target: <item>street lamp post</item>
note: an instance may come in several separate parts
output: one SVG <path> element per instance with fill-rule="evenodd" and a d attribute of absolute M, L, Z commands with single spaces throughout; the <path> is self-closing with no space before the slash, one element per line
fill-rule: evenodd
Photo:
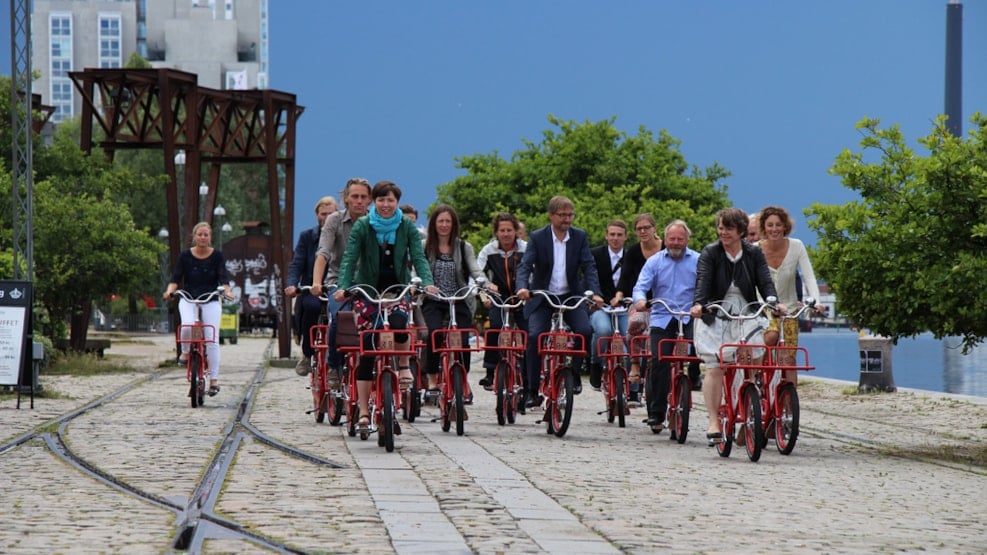
<path fill-rule="evenodd" d="M 161 260 L 160 264 L 162 285 L 161 290 L 164 291 L 167 287 L 169 280 L 168 257 L 168 250 L 166 249 L 160 255 Z M 160 318 L 161 332 L 168 333 L 168 321 L 166 308 L 162 306 Z M 167 228 L 162 227 L 157 234 L 159 239 L 166 245 L 168 244 L 169 232 Z"/>
<path fill-rule="evenodd" d="M 220 243 L 221 249 L 223 244 L 222 239 L 223 233 L 227 233 L 227 234 L 231 232 L 233 228 L 232 227 L 228 222 L 224 222 L 222 226 L 221 227 L 221 232 L 220 237 L 221 241 Z"/>
<path fill-rule="evenodd" d="M 200 216 L 199 221 L 203 221 L 205 218 L 205 205 L 204 201 L 209 193 L 209 186 L 205 182 L 201 182 L 198 190 L 199 194 L 199 202 L 200 210 L 199 212 Z"/>
<path fill-rule="evenodd" d="M 179 237 L 185 237 L 189 230 L 185 230 L 183 227 L 185 224 L 184 220 L 185 204 L 185 188 L 184 184 L 186 175 L 184 167 L 186 164 L 186 153 L 184 149 L 179 149 L 174 156 L 174 162 L 176 166 L 176 186 L 178 198 L 178 226 L 177 230 Z"/>
<path fill-rule="evenodd" d="M 222 205 L 218 205 L 213 209 L 213 214 L 215 222 L 219 222 L 226 214 L 226 210 Z M 227 224 L 223 223 L 225 224 L 221 227 L 218 236 L 219 240 L 218 244 L 220 248 L 222 248 L 223 242 L 223 231 L 226 231 Z"/>

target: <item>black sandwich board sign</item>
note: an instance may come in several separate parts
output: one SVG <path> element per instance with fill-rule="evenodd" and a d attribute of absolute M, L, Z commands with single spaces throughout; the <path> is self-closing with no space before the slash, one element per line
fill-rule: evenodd
<path fill-rule="evenodd" d="M 32 308 L 33 294 L 32 283 L 27 281 L 0 280 L 0 385 L 28 386 L 33 394 L 34 389 Z"/>

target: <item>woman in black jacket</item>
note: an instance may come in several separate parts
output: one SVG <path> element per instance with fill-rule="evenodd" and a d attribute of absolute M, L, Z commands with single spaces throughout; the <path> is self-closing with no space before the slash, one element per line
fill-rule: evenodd
<path fill-rule="evenodd" d="M 691 316 L 697 320 L 704 316 L 704 306 L 713 301 L 730 308 L 732 314 L 738 314 L 747 304 L 758 300 L 758 294 L 763 298 L 777 295 L 766 260 L 760 249 L 743 241 L 748 225 L 748 216 L 739 208 L 724 208 L 717 213 L 716 218 L 719 240 L 703 248 L 698 262 L 696 287 Z M 719 348 L 722 344 L 738 342 L 740 331 L 763 334 L 764 327 L 759 323 L 756 330 L 741 330 L 740 322 L 716 318 L 709 313 L 695 324 L 696 350 L 707 366 L 702 388 L 709 418 L 707 438 L 719 438 L 722 432 L 718 412 L 723 392 L 723 371 L 720 366 Z M 763 340 L 751 339 L 750 343 L 763 343 Z M 778 310 L 784 312 L 784 306 L 778 305 Z"/>

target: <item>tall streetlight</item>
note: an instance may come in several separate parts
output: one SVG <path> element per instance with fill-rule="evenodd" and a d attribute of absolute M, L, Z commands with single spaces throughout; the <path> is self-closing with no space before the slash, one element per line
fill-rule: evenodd
<path fill-rule="evenodd" d="M 203 221 L 205 218 L 205 205 L 204 201 L 207 196 L 209 192 L 209 187 L 204 181 L 200 182 L 199 191 L 199 196 L 200 216 L 199 221 Z"/>
<path fill-rule="evenodd" d="M 169 270 L 167 265 L 168 257 L 168 250 L 166 249 L 160 255 L 161 260 L 160 264 L 162 285 L 161 290 L 164 291 L 167 287 L 169 280 Z M 170 234 L 167 228 L 162 227 L 157 234 L 159 239 L 167 246 Z M 161 322 L 162 332 L 167 333 L 168 331 L 168 320 L 166 316 L 166 312 L 164 307 L 162 307 L 161 314 Z"/>
<path fill-rule="evenodd" d="M 184 224 L 183 213 L 184 215 L 184 202 L 185 204 L 184 193 L 185 189 L 184 184 L 185 172 L 184 167 L 186 163 L 186 153 L 183 149 L 179 149 L 174 156 L 174 162 L 176 166 L 176 187 L 178 195 L 178 227 L 179 237 L 185 237 L 182 227 Z"/>
<path fill-rule="evenodd" d="M 222 234 L 225 233 L 230 233 L 233 229 L 231 225 L 227 222 L 224 222 L 220 229 L 221 229 L 220 239 L 222 240 Z M 220 245 L 222 248 L 222 242 L 221 240 Z"/>
<path fill-rule="evenodd" d="M 226 210 L 222 205 L 218 204 L 213 211 L 214 221 L 217 222 L 221 220 L 226 214 Z M 224 224 L 221 228 L 220 226 L 219 240 L 218 244 L 221 248 L 223 244 L 223 231 L 225 231 L 228 224 Z"/>

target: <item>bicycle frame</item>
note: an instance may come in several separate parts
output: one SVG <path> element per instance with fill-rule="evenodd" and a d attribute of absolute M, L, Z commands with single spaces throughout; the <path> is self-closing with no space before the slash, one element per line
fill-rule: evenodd
<path fill-rule="evenodd" d="M 440 367 L 439 382 L 440 394 L 439 399 L 440 417 L 443 431 L 449 431 L 453 419 L 455 420 L 457 436 L 465 434 L 464 423 L 466 418 L 465 409 L 465 401 L 472 394 L 467 377 L 468 372 L 460 357 L 465 353 L 481 350 L 479 346 L 470 347 L 471 339 L 478 339 L 479 333 L 475 328 L 460 328 L 456 320 L 455 308 L 456 303 L 474 295 L 482 283 L 462 288 L 455 294 L 450 296 L 435 294 L 428 297 L 447 303 L 449 312 L 449 327 L 433 330 L 431 336 L 432 350 L 440 356 Z M 464 334 L 467 340 L 464 346 Z"/>
<path fill-rule="evenodd" d="M 332 397 L 329 385 L 327 354 L 329 347 L 329 334 L 330 326 L 326 324 L 318 324 L 311 327 L 309 331 L 309 343 L 314 352 L 312 367 L 309 373 L 310 379 L 310 387 L 313 397 L 313 407 L 308 413 L 315 413 L 316 422 L 321 423 L 325 420 L 325 416 L 331 411 L 330 423 L 338 426 L 342 411 L 336 406 L 338 398 Z M 298 286 L 299 291 L 311 291 L 311 286 Z M 328 302 L 328 297 L 319 295 L 318 299 L 323 302 Z M 323 311 L 320 320 L 325 321 L 326 311 Z"/>
<path fill-rule="evenodd" d="M 413 374 L 413 382 L 408 389 L 403 401 L 403 416 L 410 424 L 420 415 L 426 392 L 422 386 L 424 377 L 422 369 L 426 344 L 421 338 L 428 336 L 427 328 L 422 326 L 409 326 L 409 333 L 411 333 L 411 347 L 416 354 L 408 360 Z"/>
<path fill-rule="evenodd" d="M 494 390 L 497 397 L 496 412 L 499 425 L 514 423 L 519 406 L 523 412 L 522 392 L 524 380 L 522 376 L 523 358 L 527 343 L 527 332 L 516 328 L 513 311 L 524 303 L 515 297 L 511 297 L 502 302 L 497 294 L 490 293 L 490 303 L 501 311 L 503 326 L 499 329 L 487 329 L 484 335 L 484 350 L 498 351 L 501 355 L 494 371 Z M 508 302 L 512 299 L 516 299 L 514 303 Z"/>
<path fill-rule="evenodd" d="M 666 418 L 670 429 L 670 439 L 676 440 L 680 444 L 684 443 L 688 435 L 689 417 L 692 408 L 691 381 L 688 375 L 687 364 L 700 361 L 699 356 L 689 355 L 689 349 L 693 341 L 685 338 L 683 319 L 689 315 L 688 311 L 674 310 L 663 299 L 658 298 L 650 300 L 648 305 L 661 304 L 670 315 L 676 317 L 678 330 L 676 337 L 672 339 L 661 339 L 658 344 L 658 351 L 657 356 L 659 361 L 669 363 L 670 381 Z M 671 355 L 663 354 L 666 350 L 664 345 L 670 345 Z"/>
<path fill-rule="evenodd" d="M 191 407 L 196 408 L 203 405 L 205 392 L 205 370 L 208 366 L 206 343 L 218 341 L 216 326 L 202 323 L 202 305 L 217 299 L 223 292 L 222 287 L 194 299 L 186 290 L 175 290 L 173 294 L 194 305 L 196 318 L 194 324 L 181 324 L 176 331 L 178 344 L 189 344 L 189 353 L 186 376 L 190 384 L 189 396 L 191 400 Z M 188 330 L 189 339 L 183 339 L 183 330 Z"/>
<path fill-rule="evenodd" d="M 396 357 L 414 355 L 413 343 L 409 337 L 408 347 L 399 349 L 395 342 L 395 333 L 411 333 L 411 329 L 396 332 L 390 328 L 389 317 L 393 307 L 403 301 L 420 286 L 421 281 L 416 277 L 408 286 L 395 285 L 377 294 L 371 293 L 367 289 L 377 292 L 371 287 L 356 285 L 346 290 L 348 295 L 358 291 L 367 301 L 379 306 L 378 319 L 383 327 L 360 331 L 360 339 L 359 352 L 361 357 L 375 356 L 375 371 L 368 400 L 368 406 L 372 429 L 360 432 L 360 436 L 363 441 L 372 433 L 378 433 L 378 445 L 383 446 L 388 453 L 394 450 L 394 435 L 400 433 L 397 424 L 397 415 L 401 407 L 400 385 Z M 403 288 L 396 295 L 394 291 L 399 286 Z"/>
<path fill-rule="evenodd" d="M 795 313 L 780 316 L 781 321 L 779 343 L 775 346 L 767 346 L 763 364 L 756 367 L 755 383 L 761 393 L 762 399 L 762 424 L 766 443 L 768 438 L 774 438 L 779 452 L 784 455 L 790 454 L 794 448 L 798 436 L 800 410 L 795 383 L 787 378 L 791 372 L 813 370 L 814 366 L 810 366 L 807 348 L 785 345 L 784 333 L 787 322 L 796 322 L 803 313 L 814 306 L 815 302 L 811 297 Z"/>
<path fill-rule="evenodd" d="M 593 293 L 589 290 L 581 296 L 573 296 L 557 304 L 553 295 L 543 290 L 532 290 L 531 295 L 540 295 L 553 310 L 550 331 L 541 334 L 538 338 L 538 354 L 542 361 L 542 373 L 540 383 L 540 392 L 545 400 L 545 411 L 544 420 L 547 425 L 547 433 L 562 437 L 566 432 L 570 423 L 573 410 L 575 375 L 570 363 L 571 357 L 586 356 L 586 347 L 584 339 L 581 335 L 564 331 L 564 312 L 577 309 L 592 298 Z"/>
<path fill-rule="evenodd" d="M 598 356 L 605 361 L 605 372 L 601 382 L 601 386 L 606 406 L 600 414 L 606 413 L 608 422 L 612 423 L 616 418 L 619 427 L 625 427 L 626 421 L 625 416 L 630 413 L 627 403 L 630 393 L 627 368 L 622 361 L 628 360 L 629 352 L 625 337 L 619 330 L 618 319 L 619 315 L 627 313 L 628 308 L 631 303 L 630 299 L 625 299 L 619 307 L 602 306 L 598 309 L 603 311 L 611 318 L 611 328 L 614 332 L 610 335 L 599 337 L 596 344 Z M 638 352 L 634 348 L 630 352 Z"/>
<path fill-rule="evenodd" d="M 762 426 L 761 399 L 759 391 L 750 374 L 756 365 L 753 361 L 753 349 L 766 349 L 764 344 L 750 344 L 743 337 L 739 343 L 728 343 L 720 346 L 719 357 L 723 371 L 723 398 L 718 413 L 722 429 L 722 437 L 713 441 L 721 457 L 728 457 L 735 439 L 735 424 L 741 424 L 748 458 L 753 462 L 759 460 L 764 440 L 764 430 Z M 757 320 L 766 309 L 772 307 L 777 300 L 770 297 L 766 303 L 749 303 L 741 312 L 747 312 L 752 305 L 761 305 L 756 311 L 750 314 L 733 315 L 722 305 L 715 303 L 706 306 L 707 310 L 716 309 L 726 318 L 732 321 L 739 321 L 742 326 L 744 322 Z M 733 387 L 738 369 L 745 372 L 734 399 Z M 733 350 L 734 357 L 728 356 L 727 352 Z"/>

